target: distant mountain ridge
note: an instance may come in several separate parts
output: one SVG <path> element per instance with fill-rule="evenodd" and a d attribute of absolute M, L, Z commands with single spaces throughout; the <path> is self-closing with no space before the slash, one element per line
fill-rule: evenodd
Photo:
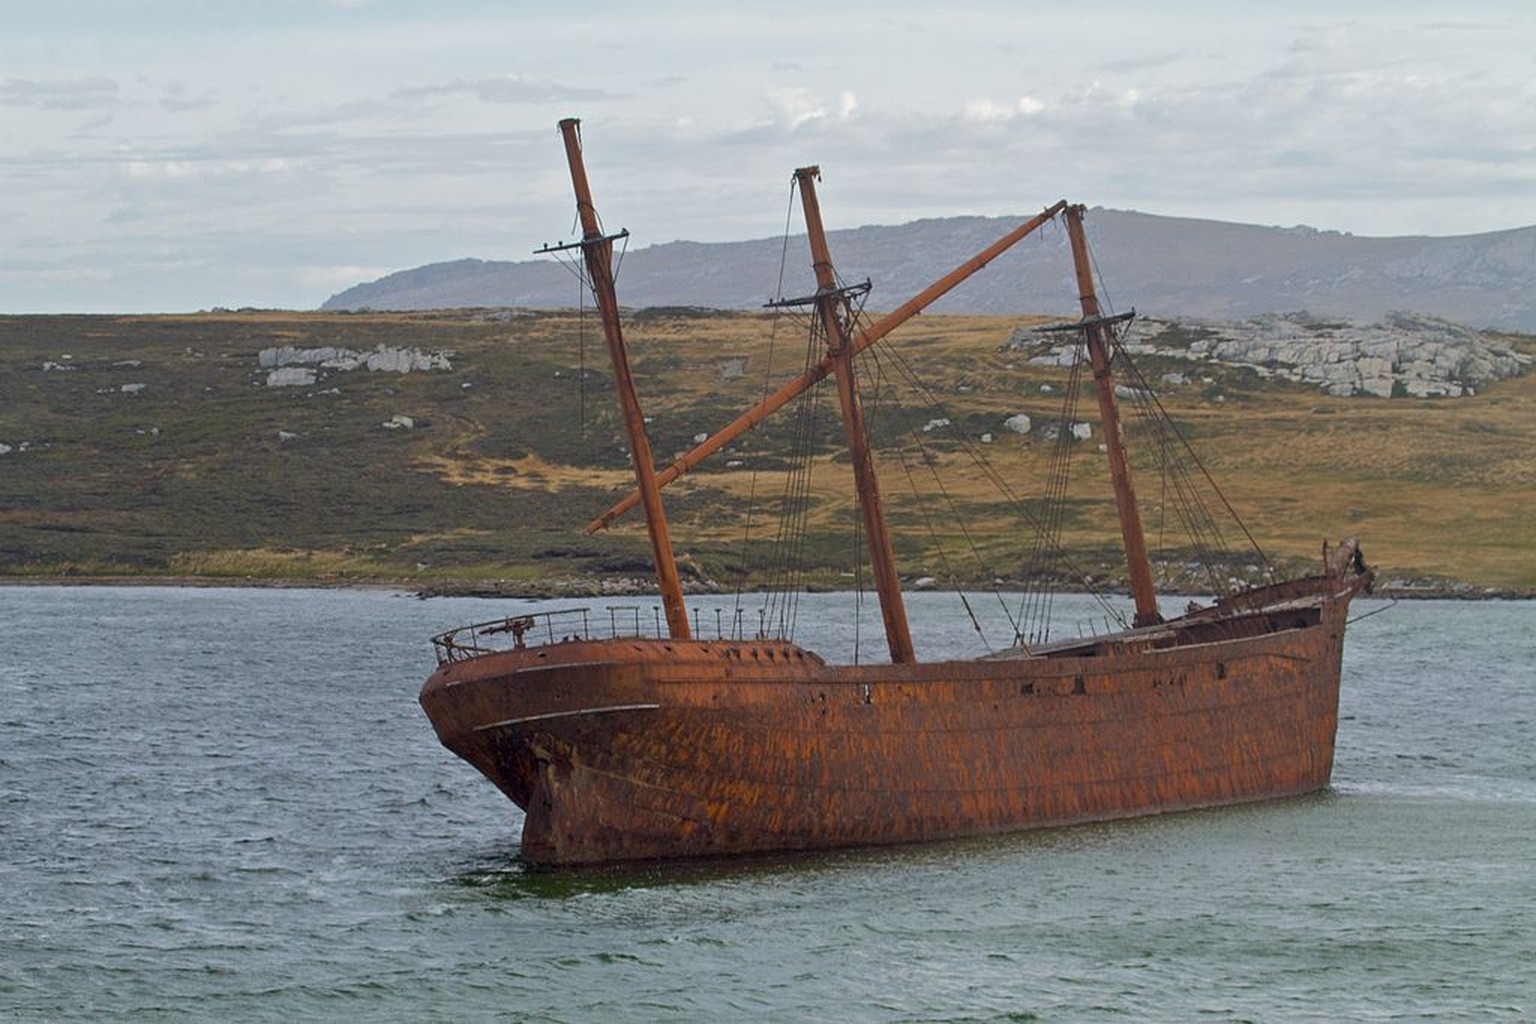
<path fill-rule="evenodd" d="M 1119 306 L 1155 315 L 1231 319 L 1288 311 L 1373 320 L 1395 310 L 1410 310 L 1481 328 L 1536 332 L 1536 226 L 1462 236 L 1362 237 L 1304 227 L 1278 228 L 1095 208 L 1087 218 L 1090 240 L 1108 295 Z M 628 307 L 685 306 L 754 310 L 770 299 L 779 275 L 784 238 L 724 243 L 668 242 L 627 252 L 618 281 L 621 300 Z M 578 303 L 577 281 L 566 268 L 551 260 L 497 261 L 466 259 L 405 270 L 346 289 L 327 300 L 321 309 L 407 310 L 474 307 L 561 308 Z M 841 276 L 849 282 L 872 279 L 871 309 L 891 309 L 1026 219 L 1020 218 L 950 217 L 832 231 L 828 239 Z M 1075 306 L 1075 289 L 1064 229 L 1049 224 L 931 307 L 936 312 L 992 314 L 1069 313 Z M 802 234 L 790 239 L 782 289 L 787 296 L 814 290 Z"/>

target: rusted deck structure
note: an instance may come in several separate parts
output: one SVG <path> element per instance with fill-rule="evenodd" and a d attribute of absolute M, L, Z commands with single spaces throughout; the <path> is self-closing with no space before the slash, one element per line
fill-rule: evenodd
<path fill-rule="evenodd" d="M 442 663 L 421 698 L 444 743 L 490 778 L 526 813 L 521 856 L 535 864 L 569 864 L 902 842 L 1000 832 L 1285 796 L 1324 788 L 1332 768 L 1344 623 L 1349 601 L 1366 577 L 1332 574 L 1304 580 L 1184 619 L 1043 652 L 958 662 L 836 667 L 791 644 L 632 638 L 572 639 L 465 657 L 452 634 L 438 639 Z"/>
<path fill-rule="evenodd" d="M 1112 328 L 1095 298 L 1079 208 L 1058 202 L 865 332 L 855 330 L 847 289 L 836 283 L 815 197 L 816 168 L 797 170 L 817 283 L 807 300 L 827 347 L 827 357 L 659 474 L 651 464 L 640 407 L 629 376 L 610 269 L 612 240 L 598 228 L 574 120 L 561 123 L 584 233 L 580 246 L 607 335 L 636 470 L 636 493 L 593 524 L 598 529 L 635 504 L 644 507 L 666 621 L 666 634 L 646 638 L 577 612 L 511 618 L 435 637 L 439 665 L 420 699 L 443 744 L 479 769 L 526 813 L 521 856 L 534 865 L 567 865 L 904 842 L 1000 832 L 1287 796 L 1323 788 L 1332 769 L 1344 631 L 1350 600 L 1372 580 L 1352 541 L 1327 556 L 1321 574 L 1240 592 L 1166 622 L 1159 615 L 1111 378 Z M 853 357 L 1030 231 L 1058 215 L 1066 220 L 1084 312 L 1079 326 L 1097 389 L 1136 612 L 1133 629 L 1052 646 L 1018 647 L 972 661 L 921 662 L 913 649 L 860 404 Z M 670 481 L 826 375 L 835 380 L 892 663 L 840 667 L 785 641 L 691 638 L 659 492 Z"/>

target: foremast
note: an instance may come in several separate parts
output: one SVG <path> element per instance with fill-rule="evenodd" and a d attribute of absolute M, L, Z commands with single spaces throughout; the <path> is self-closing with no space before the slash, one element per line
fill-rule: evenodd
<path fill-rule="evenodd" d="M 826 238 L 815 190 L 820 168 L 812 166 L 797 169 L 794 174 L 800 191 L 817 287 L 813 304 L 824 333 L 840 402 L 845 438 L 852 464 L 855 485 L 892 663 L 909 663 L 916 661 L 895 562 L 855 374 L 854 351 L 850 330 L 849 290 L 838 286 Z"/>
<path fill-rule="evenodd" d="M 612 256 L 614 238 L 627 237 L 627 232 L 604 235 L 592 199 L 583 161 L 578 118 L 566 118 L 559 122 L 569 165 L 583 235 L 580 246 L 602 325 L 614 374 L 614 381 L 629 441 L 631 459 L 644 512 L 657 579 L 670 635 L 676 639 L 688 639 L 690 630 L 677 567 L 662 504 L 644 418 L 627 359 L 613 277 Z"/>
<path fill-rule="evenodd" d="M 1144 533 L 1123 438 L 1111 367 L 1111 328 L 1101 311 L 1094 284 L 1093 271 L 1082 222 L 1084 206 L 1072 204 L 1064 212 L 1073 258 L 1082 314 L 1080 329 L 1089 354 L 1097 397 L 1135 610 L 1134 623 L 1137 627 L 1161 622 Z"/>

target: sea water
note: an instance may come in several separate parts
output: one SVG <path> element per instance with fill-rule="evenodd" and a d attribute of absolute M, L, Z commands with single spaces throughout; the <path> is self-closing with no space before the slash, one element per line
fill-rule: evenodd
<path fill-rule="evenodd" d="M 440 747 L 415 697 L 434 664 L 427 636 L 462 623 L 563 605 L 351 591 L 140 588 L 0 587 L 0 1019 L 689 1021 L 1526 1020 L 1536 1016 L 1536 603 L 1358 602 L 1348 638 L 1334 786 L 1302 799 L 977 840 L 661 868 L 554 873 L 527 871 L 516 856 L 520 813 L 474 771 Z M 917 594 L 910 604 L 919 653 L 928 657 L 973 653 L 1012 637 L 994 598 L 972 599 L 986 637 L 952 594 Z M 798 639 L 831 658 L 879 659 L 869 606 L 848 595 L 806 595 Z M 691 601 L 704 626 L 735 617 L 735 599 Z M 1062 609 L 1091 619 L 1101 609 L 1077 598 Z"/>

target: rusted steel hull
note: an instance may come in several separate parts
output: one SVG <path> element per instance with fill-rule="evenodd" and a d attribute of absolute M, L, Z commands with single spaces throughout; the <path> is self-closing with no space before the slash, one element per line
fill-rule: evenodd
<path fill-rule="evenodd" d="M 1349 600 L 1361 584 L 1323 577 L 1173 622 L 1032 655 L 913 665 L 832 666 L 790 644 L 627 639 L 579 640 L 482 655 L 446 664 L 427 681 L 420 698 L 444 744 L 477 767 L 526 812 L 521 856 L 532 864 L 563 865 L 896 843 L 992 833 L 1279 797 L 1317 790 L 1328 783 L 1333 761 L 1343 633 Z"/>

